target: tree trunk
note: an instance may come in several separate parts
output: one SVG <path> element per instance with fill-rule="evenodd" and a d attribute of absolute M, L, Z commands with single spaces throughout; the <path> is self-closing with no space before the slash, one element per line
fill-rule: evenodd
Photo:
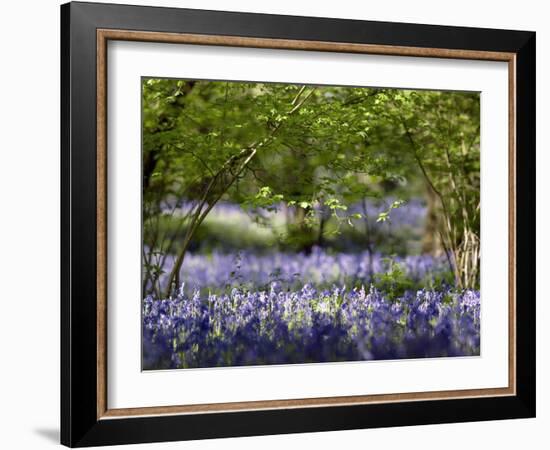
<path fill-rule="evenodd" d="M 212 209 L 240 176 L 257 153 L 259 149 L 265 149 L 272 141 L 274 136 L 282 126 L 283 122 L 278 122 L 276 126 L 272 128 L 269 134 L 262 140 L 242 149 L 239 153 L 232 156 L 224 163 L 217 173 L 213 176 L 205 190 L 187 233 L 182 247 L 169 276 L 165 296 L 169 297 L 179 285 L 180 270 L 186 253 L 190 243 L 197 229 Z M 301 95 L 305 89 L 304 85 L 291 103 L 292 109 L 287 113 L 287 117 L 296 113 L 311 96 L 316 89 L 315 87 L 311 89 L 309 93 L 299 101 Z M 218 193 L 214 193 L 213 189 L 218 181 L 223 180 L 227 176 L 229 180 L 223 181 Z"/>
<path fill-rule="evenodd" d="M 373 258 L 373 253 L 374 251 L 372 243 L 371 228 L 369 224 L 369 217 L 368 212 L 367 201 L 364 197 L 362 201 L 363 216 L 365 228 L 365 233 L 366 245 L 368 253 L 368 259 L 367 266 L 369 281 L 372 284 L 374 275 Z"/>
<path fill-rule="evenodd" d="M 422 241 L 422 253 L 432 255 L 437 257 L 443 255 L 443 250 L 438 229 L 439 231 L 437 204 L 437 196 L 429 186 L 426 187 L 427 210 L 424 229 L 424 235 Z"/>

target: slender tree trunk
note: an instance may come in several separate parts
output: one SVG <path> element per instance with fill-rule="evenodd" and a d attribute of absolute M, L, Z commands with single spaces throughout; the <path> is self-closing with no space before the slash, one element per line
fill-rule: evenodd
<path fill-rule="evenodd" d="M 193 215 L 190 226 L 187 230 L 182 247 L 168 279 L 167 288 L 164 296 L 168 297 L 180 284 L 180 272 L 184 259 L 186 253 L 193 237 L 198 228 L 206 218 L 208 214 L 238 178 L 257 152 L 257 148 L 247 148 L 228 160 L 210 181 Z M 219 192 L 212 197 L 216 183 L 219 179 L 223 179 L 227 172 L 231 173 L 231 178 L 224 186 L 220 187 Z M 234 172 L 233 169 L 235 163 L 238 166 Z M 240 165 L 239 162 L 243 157 L 244 160 Z"/>
<path fill-rule="evenodd" d="M 426 254 L 430 254 L 434 256 L 440 256 L 443 252 L 441 247 L 440 236 L 438 230 L 439 226 L 438 222 L 437 201 L 437 196 L 427 184 L 426 189 L 427 209 L 423 240 L 422 241 L 422 253 Z"/>
<path fill-rule="evenodd" d="M 325 214 L 324 205 L 321 204 L 320 208 L 320 212 L 319 227 L 318 234 L 316 242 L 317 247 L 322 247 L 324 244 L 324 234 L 326 222 L 327 219 Z"/>
<path fill-rule="evenodd" d="M 374 272 L 373 263 L 373 251 L 371 231 L 369 223 L 369 217 L 368 213 L 367 202 L 365 198 L 363 198 L 362 201 L 363 216 L 364 220 L 366 244 L 368 254 L 367 271 L 368 269 L 369 282 L 373 281 Z"/>
<path fill-rule="evenodd" d="M 165 297 L 169 297 L 180 284 L 180 273 L 183 262 L 190 243 L 196 231 L 208 214 L 241 175 L 251 161 L 260 149 L 264 149 L 272 142 L 275 135 L 281 127 L 284 122 L 282 121 L 272 128 L 269 134 L 262 140 L 242 149 L 239 153 L 232 156 L 228 159 L 211 179 L 206 188 L 193 217 L 190 227 L 186 234 L 182 248 L 179 253 L 168 279 L 167 287 L 165 293 Z M 291 103 L 291 109 L 286 113 L 287 117 L 292 115 L 297 112 L 310 97 L 315 92 L 316 88 L 312 88 L 303 98 L 302 93 L 306 90 L 304 85 Z M 213 193 L 219 180 L 223 183 L 226 176 L 230 179 L 220 186 L 217 193 Z"/>

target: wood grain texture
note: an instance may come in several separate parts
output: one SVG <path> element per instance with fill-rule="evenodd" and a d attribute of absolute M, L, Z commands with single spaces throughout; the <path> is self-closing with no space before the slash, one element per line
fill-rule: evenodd
<path fill-rule="evenodd" d="M 508 182 L 509 186 L 508 199 L 508 224 L 509 240 L 508 244 L 509 254 L 508 268 L 509 284 L 508 288 L 509 312 L 509 321 L 508 325 L 509 341 L 509 385 L 513 390 L 514 396 L 516 393 L 516 359 L 517 355 L 516 340 L 516 280 L 517 276 L 516 269 L 516 203 L 517 199 L 516 190 L 516 92 L 516 56 L 508 61 L 509 112 L 508 135 L 509 142 L 508 163 Z"/>
<path fill-rule="evenodd" d="M 100 29 L 96 31 L 103 39 L 115 40 L 206 45 L 297 50 L 372 54 L 421 57 L 503 61 L 509 61 L 514 57 L 514 53 L 453 49 L 395 46 L 368 44 L 310 41 L 229 36 L 153 32 L 105 29 Z"/>
<path fill-rule="evenodd" d="M 107 41 L 98 32 L 97 37 L 97 160 L 96 164 L 97 176 L 97 217 L 96 221 L 97 231 L 97 333 L 97 418 L 104 415 L 107 409 L 107 281 L 107 84 L 107 66 L 106 62 L 107 52 Z"/>
<path fill-rule="evenodd" d="M 448 399 L 493 397 L 513 395 L 512 388 L 502 388 L 442 391 L 410 393 L 355 396 L 346 396 L 277 400 L 221 403 L 189 405 L 181 405 L 153 407 L 111 409 L 104 412 L 103 418 L 114 418 L 119 417 L 179 414 L 212 413 L 246 411 L 254 411 L 270 409 L 286 409 L 311 407 L 349 406 L 363 404 L 421 401 L 430 400 L 444 400 Z"/>
<path fill-rule="evenodd" d="M 97 349 L 98 353 L 97 370 L 97 419 L 112 419 L 126 417 L 247 411 L 354 405 L 364 404 L 509 396 L 516 395 L 516 301 L 515 294 L 516 278 L 515 255 L 515 212 L 516 208 L 515 173 L 516 146 L 515 141 L 515 96 L 516 70 L 515 53 L 379 45 L 275 39 L 252 38 L 227 36 L 167 33 L 105 29 L 97 29 L 97 293 Z M 374 395 L 254 401 L 190 405 L 158 406 L 131 408 L 109 409 L 107 402 L 107 224 L 107 63 L 107 40 L 114 40 L 262 48 L 372 54 L 400 56 L 504 61 L 508 62 L 509 74 L 509 231 L 509 382 L 508 387 L 485 389 L 457 390 Z"/>

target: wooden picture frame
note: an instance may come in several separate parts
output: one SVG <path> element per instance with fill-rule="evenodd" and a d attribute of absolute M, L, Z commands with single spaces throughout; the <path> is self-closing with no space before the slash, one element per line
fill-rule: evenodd
<path fill-rule="evenodd" d="M 61 442 L 69 446 L 85 446 L 317 431 L 530 417 L 535 414 L 535 33 L 528 32 L 237 13 L 72 2 L 61 7 L 61 120 L 61 172 L 62 176 L 61 283 Z M 106 84 L 107 44 L 109 40 L 191 44 L 332 52 L 500 61 L 508 62 L 509 72 L 509 193 L 509 299 L 509 382 L 506 388 L 258 401 L 120 409 L 109 409 L 107 402 L 107 304 L 106 300 L 107 258 L 106 185 L 107 151 Z"/>

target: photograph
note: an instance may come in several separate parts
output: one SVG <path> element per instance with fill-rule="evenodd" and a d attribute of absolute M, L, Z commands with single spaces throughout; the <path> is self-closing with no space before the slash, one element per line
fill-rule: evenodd
<path fill-rule="evenodd" d="M 27 270 L 28 263 L 12 264 L 22 280 L 7 287 L 41 286 L 38 303 L 58 317 L 42 314 L 30 330 L 58 323 L 59 357 L 38 351 L 39 367 L 56 364 L 39 388 L 54 380 L 60 395 L 35 434 L 38 440 L 54 433 L 51 420 L 61 419 L 56 440 L 69 447 L 163 443 L 216 444 L 217 440 L 279 448 L 281 438 L 300 449 L 322 432 L 344 446 L 352 440 L 387 446 L 388 439 L 411 448 L 411 442 L 449 442 L 462 449 L 473 441 L 508 449 L 521 446 L 521 437 L 541 431 L 537 382 L 537 248 L 536 194 L 537 52 L 541 18 L 517 8 L 508 15 L 462 7 L 450 16 L 428 6 L 412 15 L 382 3 L 385 13 L 356 3 L 325 11 L 296 4 L 263 9 L 253 2 L 229 11 L 201 4 L 114 5 L 107 3 L 72 2 L 60 5 L 57 22 L 36 14 L 50 29 L 60 69 L 43 72 L 58 98 L 59 122 L 34 121 L 44 132 L 16 134 L 40 141 L 19 152 L 25 161 L 8 167 L 28 167 L 30 148 L 43 160 L 35 177 L 14 169 L 7 172 L 25 192 L 8 196 L 30 213 L 29 220 L 5 221 L 26 230 L 24 239 L 56 244 L 54 221 L 38 220 L 46 209 L 58 217 L 58 273 Z M 37 25 L 41 38 L 29 40 L 29 49 L 16 49 L 26 74 L 24 89 L 7 89 L 24 109 L 13 117 L 28 129 L 29 104 L 51 109 L 53 102 L 20 102 L 21 92 L 34 92 L 37 58 L 53 61 L 41 48 L 48 33 Z M 54 208 L 41 177 L 60 182 L 59 209 Z M 59 309 L 43 301 L 51 279 L 59 283 Z M 60 141 L 60 158 L 51 158 L 43 149 L 49 132 Z M 21 333 L 21 320 L 7 320 L 10 336 L 47 336 L 46 332 Z M 52 251 L 28 253 L 15 248 L 5 255 L 44 257 L 50 270 Z M 23 372 L 34 375 L 37 362 L 20 349 L 34 346 L 12 346 L 26 358 Z M 21 427 L 14 427 L 13 442 L 21 442 Z M 14 390 L 14 409 L 20 408 L 20 394 Z"/>
<path fill-rule="evenodd" d="M 480 93 L 396 88 L 286 84 L 265 82 L 153 78 L 141 78 L 142 171 L 142 370 L 153 370 L 479 356 L 481 319 L 480 274 Z"/>
<path fill-rule="evenodd" d="M 21 156 L 21 163 L 6 166 L 20 169 L 40 160 L 34 173 L 8 169 L 9 199 L 28 213 L 28 221 L 13 213 L 5 223 L 23 231 L 22 240 L 9 237 L 7 254 L 19 260 L 6 298 L 19 299 L 22 287 L 39 285 L 37 323 L 6 320 L 9 338 L 24 337 L 24 345 L 8 345 L 10 365 L 35 378 L 37 366 L 48 377 L 9 391 L 7 411 L 21 409 L 21 398 L 47 399 L 48 407 L 22 405 L 35 416 L 14 426 L 9 441 L 28 443 L 22 427 L 34 429 L 33 449 L 46 439 L 71 447 L 160 443 L 216 446 L 219 439 L 240 446 L 302 447 L 322 433 L 321 448 L 353 442 L 414 447 L 444 443 L 462 449 L 473 441 L 509 449 L 521 446 L 522 435 L 541 434 L 539 373 L 537 314 L 537 257 L 545 258 L 537 234 L 537 185 L 537 86 L 543 14 L 528 14 L 521 8 L 494 15 L 494 8 L 455 8 L 451 14 L 415 3 L 415 13 L 382 2 L 379 12 L 357 2 L 322 10 L 291 3 L 266 7 L 248 1 L 224 11 L 225 6 L 172 1 L 129 5 L 108 2 L 56 4 L 57 19 L 43 11 L 23 49 L 12 43 L 23 71 L 21 89 L 6 89 L 21 107 L 5 109 L 15 120 L 16 140 L 6 153 Z M 40 351 L 31 359 L 23 349 L 37 348 L 27 337 L 58 338 L 59 358 Z M 36 67 L 46 67 L 58 57 L 60 65 L 44 74 L 40 102 L 35 102 Z M 45 301 L 52 279 L 60 290 L 58 308 Z M 45 109 L 29 135 L 29 104 Z M 45 271 L 28 269 L 30 254 L 47 262 Z M 59 141 L 59 158 L 45 151 L 45 141 Z M 21 251 L 21 241 L 58 246 L 41 252 L 38 244 Z M 48 186 L 57 180 L 58 206 Z M 51 212 L 57 220 L 41 220 Z M 20 101 L 29 91 L 33 100 Z"/>

